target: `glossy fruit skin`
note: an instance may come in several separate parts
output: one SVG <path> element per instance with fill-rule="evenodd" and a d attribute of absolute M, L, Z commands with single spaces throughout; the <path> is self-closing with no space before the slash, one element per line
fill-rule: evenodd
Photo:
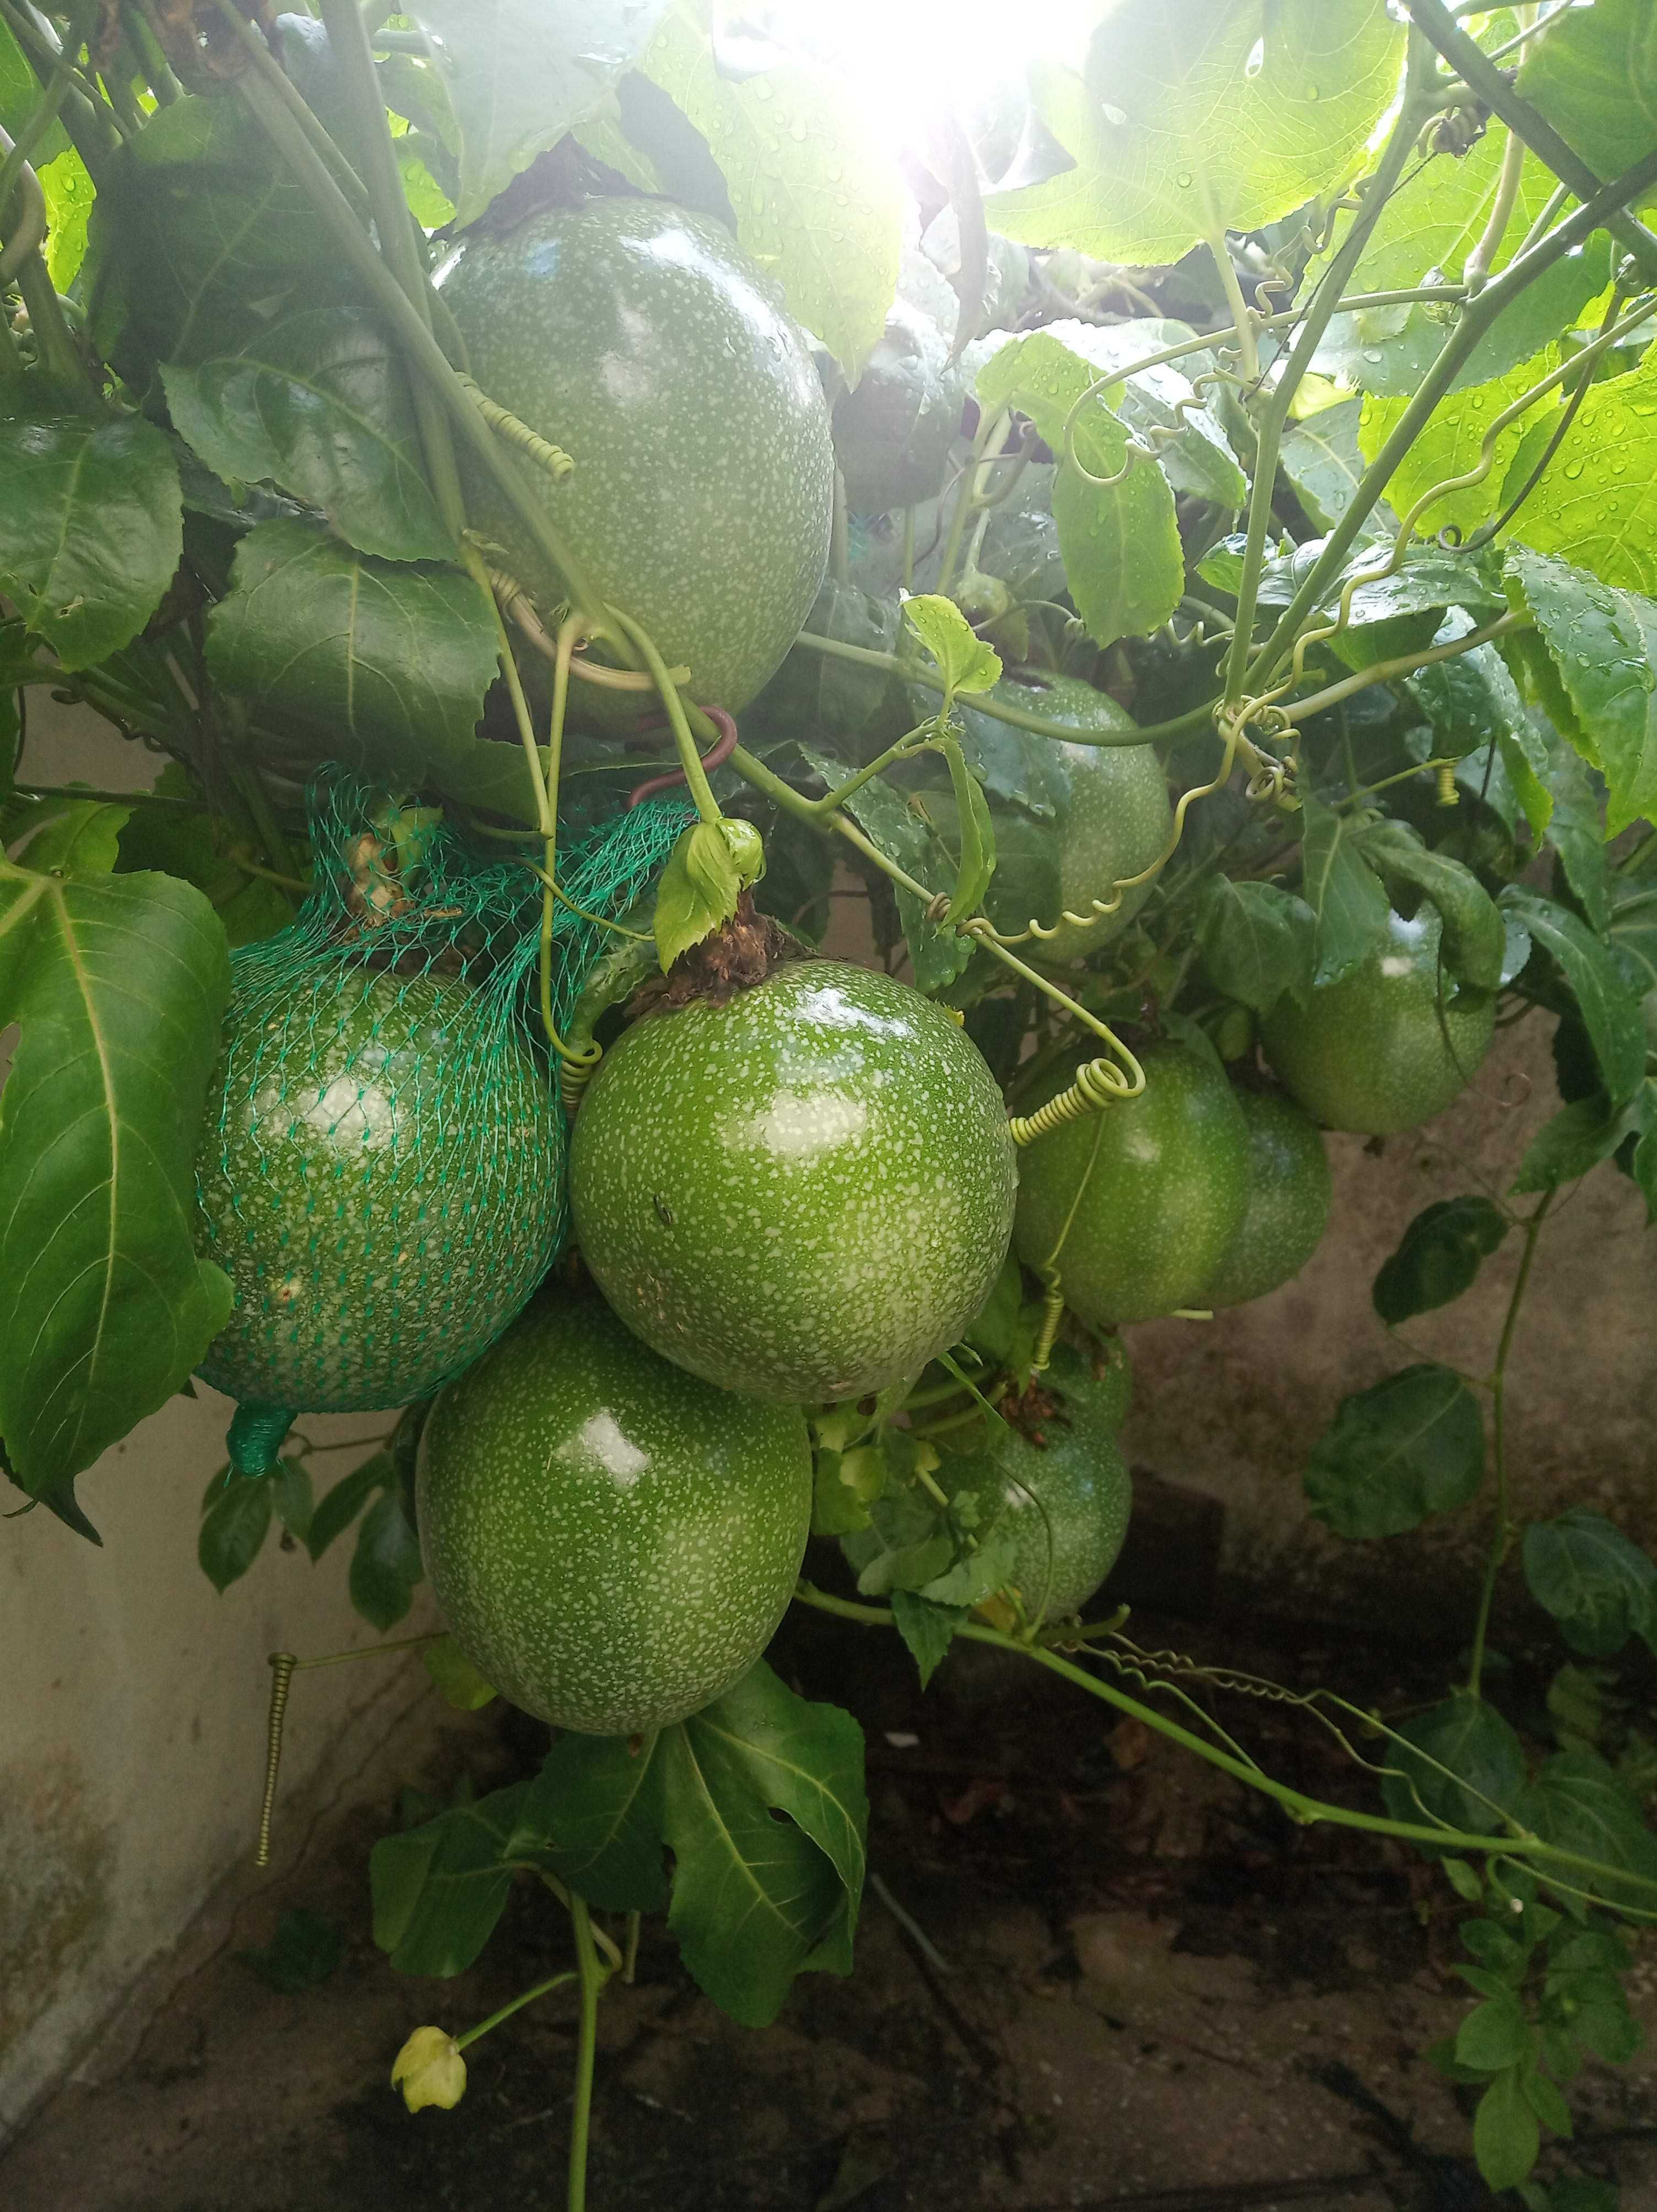
<path fill-rule="evenodd" d="M 1173 817 L 1163 764 L 1153 747 L 1089 745 L 1057 741 L 1051 750 L 1068 775 L 1071 789 L 1057 821 L 1058 902 L 1053 912 L 1033 917 L 1048 927 L 1065 910 L 1086 916 L 1093 900 L 1109 901 L 1116 882 L 1138 874 L 1161 856 L 1170 841 Z M 1081 729 L 1124 730 L 1135 727 L 1131 717 L 1110 696 L 1076 679 L 1045 676 L 1038 684 L 1009 687 L 1002 694 L 1043 717 Z M 1067 924 L 1039 948 L 1044 958 L 1066 961 L 1081 957 L 1107 944 L 1124 931 L 1150 896 L 1151 883 L 1124 892 L 1118 909 L 1084 929 Z M 1033 918 L 996 914 L 999 927 L 1021 928 Z"/>
<path fill-rule="evenodd" d="M 1331 1194 L 1331 1176 L 1323 1139 L 1313 1121 L 1286 1097 L 1240 1087 L 1235 1094 L 1247 1128 L 1250 1155 L 1248 1206 L 1241 1226 L 1203 1294 L 1202 1304 L 1215 1308 L 1240 1304 L 1268 1294 L 1298 1273 L 1320 1242 L 1327 1224 Z"/>
<path fill-rule="evenodd" d="M 549 1288 L 505 1336 L 442 1394 L 423 1432 L 416 1480 L 422 1555 L 444 1617 L 467 1657 L 515 1704 L 557 1726 L 609 1735 L 646 1732 L 679 1720 L 721 1694 L 760 1656 L 787 1607 L 804 1555 L 813 1485 L 808 1435 L 801 1413 L 722 1393 L 650 1353 L 599 1300 Z"/>
<path fill-rule="evenodd" d="M 1057 1264 L 1066 1303 L 1094 1328 L 1149 1319 L 1196 1304 L 1244 1220 L 1248 1203 L 1248 1133 L 1232 1086 L 1215 1060 L 1194 1048 L 1169 1042 L 1140 1053 L 1148 1083 L 1143 1096 L 1069 1123 L 1028 1146 L 1021 1162 L 1015 1245 L 1026 1267 L 1042 1270 L 1075 1207 Z"/>
<path fill-rule="evenodd" d="M 1376 1135 L 1395 1134 L 1429 1121 L 1448 1107 L 1471 1080 L 1489 1048 L 1495 1024 L 1495 995 L 1459 990 L 1439 970 L 1440 921 L 1431 908 L 1424 905 L 1411 921 L 1390 914 L 1386 944 L 1350 975 L 1313 992 L 1304 1007 L 1287 994 L 1261 1023 L 1261 1041 L 1267 1061 L 1302 1107 L 1328 1128 Z"/>
<path fill-rule="evenodd" d="M 957 1340 L 984 1301 L 1008 1249 L 1017 1165 L 1001 1096 L 978 1050 L 945 1012 L 905 983 L 842 963 L 812 960 L 789 963 L 721 1008 L 702 1002 L 637 1022 L 605 1055 L 581 1105 L 571 1144 L 571 1192 L 576 1236 L 588 1267 L 624 1321 L 659 1352 L 722 1387 L 798 1404 L 857 1397 L 912 1372 Z"/>
<path fill-rule="evenodd" d="M 509 1007 L 459 978 L 412 977 L 326 967 L 277 993 L 261 977 L 234 986 L 198 1164 L 198 1249 L 232 1278 L 235 1308 L 197 1372 L 238 1400 L 309 1411 L 347 1411 L 398 1406 L 428 1394 L 474 1357 L 520 1310 L 554 1256 L 562 1223 L 565 1146 L 548 1075 L 515 1029 Z"/>
<path fill-rule="evenodd" d="M 470 350 L 472 373 L 484 392 L 573 459 L 576 469 L 560 483 L 526 457 L 513 463 L 602 597 L 642 622 L 670 665 L 689 665 L 692 696 L 736 712 L 781 662 L 808 613 L 825 570 L 832 502 L 833 466 L 826 402 L 802 333 L 776 302 L 765 278 L 716 222 L 655 198 L 627 198 L 539 211 L 503 234 L 473 234 L 446 264 L 437 281 Z M 565 592 L 492 481 L 469 462 L 463 471 L 472 524 L 505 549 L 505 564 L 548 614 Z"/>

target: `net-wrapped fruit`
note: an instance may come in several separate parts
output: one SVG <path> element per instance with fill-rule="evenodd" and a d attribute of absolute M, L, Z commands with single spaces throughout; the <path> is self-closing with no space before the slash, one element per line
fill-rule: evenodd
<path fill-rule="evenodd" d="M 593 1079 L 572 1134 L 571 1197 L 577 1241 L 596 1280 L 626 1324 L 663 1355 L 724 1388 L 799 1404 L 858 1396 L 918 1370 L 959 1336 L 988 1296 L 1008 1251 L 1017 1170 L 1002 1097 L 981 1055 L 948 1015 L 906 984 L 844 963 L 793 961 L 721 1006 L 705 999 L 640 1018 L 609 1050 Z"/>
<path fill-rule="evenodd" d="M 423 1554 L 439 1606 L 464 1652 L 511 1701 L 559 1728 L 629 1735 L 669 1725 L 721 1695 L 759 1656 L 786 1608 L 804 1555 L 812 1501 L 811 1449 L 801 1412 L 718 1390 L 652 1353 L 596 1299 L 549 1288 L 505 1336 L 440 1396 L 421 1437 L 417 1495 Z"/>
<path fill-rule="evenodd" d="M 513 465 L 600 597 L 642 623 L 670 665 L 688 665 L 693 697 L 734 711 L 748 702 L 781 661 L 808 614 L 825 569 L 832 503 L 833 463 L 826 404 L 807 343 L 758 270 L 716 222 L 655 198 L 623 198 L 540 210 L 503 233 L 472 233 L 438 274 L 442 295 L 467 343 L 472 373 L 484 391 L 576 464 L 562 482 L 508 446 Z M 561 605 L 568 592 L 491 477 L 469 463 L 466 498 L 472 524 L 504 550 L 505 564 L 545 611 Z"/>

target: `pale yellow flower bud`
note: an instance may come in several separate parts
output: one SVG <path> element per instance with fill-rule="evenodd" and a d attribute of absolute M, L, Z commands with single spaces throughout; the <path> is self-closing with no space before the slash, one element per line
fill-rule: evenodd
<path fill-rule="evenodd" d="M 466 2087 L 466 2067 L 455 2040 L 439 2027 L 423 2026 L 415 2029 L 399 2053 L 391 2073 L 392 2087 L 400 2088 L 411 2114 L 429 2105 L 451 2110 L 460 2100 Z"/>

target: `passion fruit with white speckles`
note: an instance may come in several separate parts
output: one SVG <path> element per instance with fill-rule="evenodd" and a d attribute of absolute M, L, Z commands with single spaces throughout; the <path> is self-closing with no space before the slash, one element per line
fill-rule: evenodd
<path fill-rule="evenodd" d="M 546 1073 L 516 1031 L 509 1004 L 458 977 L 403 977 L 360 968 L 269 984 L 256 970 L 234 989 L 198 1168 L 200 1250 L 229 1274 L 236 1297 L 231 1317 L 197 1370 L 215 1387 L 243 1401 L 311 1411 L 356 1411 L 400 1405 L 428 1394 L 477 1353 L 520 1310 L 554 1255 L 562 1222 L 564 1145 Z"/>
<path fill-rule="evenodd" d="M 561 483 L 529 459 L 503 447 L 600 596 L 643 623 L 669 665 L 688 665 L 691 696 L 735 712 L 779 665 L 810 610 L 825 569 L 832 506 L 833 463 L 827 407 L 807 343 L 765 279 L 717 222 L 655 198 L 619 198 L 538 210 L 503 234 L 473 233 L 446 263 L 436 281 L 468 347 L 472 374 L 486 393 L 572 458 L 575 470 Z M 474 527 L 504 549 L 504 564 L 545 612 L 569 596 L 490 477 L 466 464 L 467 509 Z"/>
<path fill-rule="evenodd" d="M 515 1704 L 557 1726 L 602 1735 L 639 1735 L 678 1721 L 722 1693 L 759 1657 L 786 1608 L 804 1556 L 813 1481 L 808 1434 L 801 1412 L 720 1391 L 651 1353 L 596 1299 L 549 1288 L 507 1334 L 439 1397 L 422 1435 L 416 1484 L 422 1553 L 439 1606 L 464 1653 Z"/>
<path fill-rule="evenodd" d="M 601 1061 L 575 1122 L 570 1171 L 576 1234 L 588 1268 L 623 1320 L 658 1352 L 713 1382 L 769 1399 L 808 1404 L 860 1396 L 919 1370 L 957 1339 L 986 1298 L 1008 1249 L 1017 1176 L 1002 1097 L 978 1050 L 948 1015 L 906 984 L 846 963 L 811 959 L 788 963 L 721 1006 L 704 1000 L 637 1021 Z"/>
<path fill-rule="evenodd" d="M 1248 1202 L 1243 1222 L 1202 1293 L 1201 1303 L 1209 1308 L 1230 1307 L 1264 1296 L 1295 1276 L 1318 1248 L 1327 1225 L 1331 1194 L 1331 1174 L 1322 1137 L 1314 1124 L 1288 1097 L 1270 1092 L 1239 1088 L 1234 1092 L 1246 1127 L 1249 1147 Z"/>

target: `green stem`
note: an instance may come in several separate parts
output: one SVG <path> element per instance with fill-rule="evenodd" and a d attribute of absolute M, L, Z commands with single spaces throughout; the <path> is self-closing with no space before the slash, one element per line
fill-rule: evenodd
<path fill-rule="evenodd" d="M 299 872 L 290 848 L 277 824 L 258 767 L 227 757 L 225 764 L 228 779 L 247 805 L 260 842 L 272 866 L 290 879 L 298 880 Z"/>
<path fill-rule="evenodd" d="M 1591 202 L 1600 194 L 1603 180 L 1574 150 L 1456 23 L 1438 0 L 1404 0 L 1414 24 L 1478 98 L 1557 175 L 1581 201 Z M 1616 204 L 1605 213 L 1604 226 L 1635 256 L 1647 276 L 1657 280 L 1657 235 Z M 1633 201 L 1636 192 L 1623 194 L 1621 199 Z"/>
<path fill-rule="evenodd" d="M 1534 626 L 1530 614 L 1511 612 L 1460 638 L 1443 645 L 1379 662 L 1292 704 L 1284 711 L 1290 723 L 1300 724 L 1364 689 L 1460 656 L 1494 640 Z"/>
<path fill-rule="evenodd" d="M 1413 42 L 1401 112 L 1362 206 L 1306 312 L 1306 319 L 1257 425 L 1257 447 L 1243 564 L 1225 673 L 1226 697 L 1235 702 L 1245 695 L 1258 592 L 1270 525 L 1279 456 L 1292 403 L 1341 300 L 1342 294 L 1395 189 L 1415 143 L 1420 125 L 1417 44 Z"/>
<path fill-rule="evenodd" d="M 1287 657 L 1308 614 L 1319 605 L 1395 471 L 1483 336 L 1507 307 L 1567 252 L 1604 224 L 1608 212 L 1657 184 L 1657 151 L 1652 153 L 1583 205 L 1528 252 L 1520 255 L 1465 307 L 1464 313 L 1377 456 L 1361 478 L 1350 504 L 1326 540 L 1323 550 L 1246 672 L 1243 690 L 1258 696 Z"/>
<path fill-rule="evenodd" d="M 995 416 L 986 416 L 978 426 L 972 461 L 963 474 L 958 495 L 952 514 L 948 534 L 941 559 L 936 589 L 940 594 L 947 595 L 953 582 L 968 519 L 978 506 L 981 491 L 980 478 L 984 464 L 997 453 L 1010 426 L 1010 415 L 1004 410 Z"/>
<path fill-rule="evenodd" d="M 71 334 L 44 260 L 37 248 L 26 256 L 13 278 L 29 316 L 41 368 L 82 407 L 100 410 L 103 398 Z"/>
<path fill-rule="evenodd" d="M 70 88 L 59 111 L 61 120 L 100 193 L 113 186 L 110 162 L 123 142 L 114 115 L 95 85 L 82 73 L 75 61 L 82 42 L 72 25 L 69 40 L 61 41 L 49 24 L 13 4 L 13 0 L 0 0 L 0 18 L 12 32 L 42 84 L 47 84 L 61 64 L 67 66 Z"/>
<path fill-rule="evenodd" d="M 464 441 L 493 480 L 540 552 L 583 611 L 596 617 L 603 603 L 582 567 L 521 480 L 516 463 L 504 452 L 436 338 L 362 228 L 329 170 L 281 101 L 255 73 L 245 72 L 237 82 L 240 94 L 311 200 L 330 235 L 421 374 L 444 404 Z"/>
<path fill-rule="evenodd" d="M 1233 319 L 1233 327 L 1239 346 L 1241 374 L 1246 383 L 1252 386 L 1258 381 L 1260 369 L 1256 320 L 1245 299 L 1234 264 L 1228 248 L 1224 232 L 1221 228 L 1206 240 Z"/>
<path fill-rule="evenodd" d="M 52 70 L 40 94 L 0 163 L 0 224 L 4 222 L 9 204 L 18 180 L 37 143 L 57 116 L 70 88 L 72 60 L 67 49 Z"/>
<path fill-rule="evenodd" d="M 1191 737 L 1213 730 L 1212 702 L 1157 726 L 1100 732 L 1080 729 L 1007 704 L 986 693 L 975 696 L 972 709 L 997 720 L 1057 741 L 1090 745 L 1130 746 Z M 801 631 L 795 644 L 818 653 L 901 677 L 905 682 L 917 683 L 942 695 L 947 687 L 935 669 L 928 669 L 890 653 Z"/>
<path fill-rule="evenodd" d="M 1500 1838 L 1392 1820 L 1309 1797 L 1188 1730 L 1158 1711 L 1046 1649 L 1027 1644 L 987 1626 L 969 1621 L 956 1631 L 958 1636 L 1023 1656 L 1136 1719 L 1254 1790 L 1283 1805 L 1296 1820 L 1306 1825 L 1322 1822 L 1459 1851 L 1534 1858 L 1623 1885 L 1631 1882 L 1657 1895 L 1657 1879 L 1630 1874 L 1546 1843 L 1526 1832 Z M 795 1599 L 823 1612 L 866 1626 L 894 1626 L 890 1611 L 837 1598 L 802 1582 L 796 1586 Z"/>
<path fill-rule="evenodd" d="M 216 0 L 219 11 L 250 58 L 251 65 L 291 117 L 316 155 L 324 163 L 358 221 L 367 222 L 372 211 L 369 195 L 354 167 L 320 121 L 292 80 L 282 68 L 253 22 L 229 0 Z M 349 40 L 344 41 L 330 23 L 330 43 L 350 90 Z M 383 110 L 375 99 L 383 128 Z"/>
<path fill-rule="evenodd" d="M 213 811 L 204 804 L 192 799 L 138 791 L 128 792 L 77 787 L 58 787 L 18 782 L 12 787 L 19 795 L 36 799 L 60 799 L 64 800 L 162 809 L 205 814 Z"/>
<path fill-rule="evenodd" d="M 587 2173 L 592 2094 L 595 2063 L 598 2002 L 607 1975 L 598 1961 L 588 1905 L 583 1899 L 571 1892 L 570 1907 L 581 1989 L 580 2033 L 572 2113 L 567 2202 L 568 2212 L 585 2212 Z"/>
<path fill-rule="evenodd" d="M 122 0 L 121 13 L 126 32 L 140 62 L 144 75 L 160 107 L 174 105 L 183 94 L 183 88 L 168 63 L 152 27 L 137 0 Z"/>
<path fill-rule="evenodd" d="M 1506 236 L 1517 198 L 1527 149 L 1522 139 L 1509 132 L 1486 227 L 1464 264 L 1463 279 L 1473 293 L 1484 284 Z"/>
<path fill-rule="evenodd" d="M 709 783 L 679 692 L 657 647 L 640 623 L 623 611 L 612 605 L 605 610 L 611 624 L 617 625 L 638 650 L 655 680 L 673 731 L 689 792 L 703 822 L 718 823 L 722 814 Z"/>
<path fill-rule="evenodd" d="M 564 1970 L 519 1994 L 494 2013 L 454 2039 L 456 2049 L 461 2051 L 532 2002 L 576 1979 L 575 1970 Z"/>
<path fill-rule="evenodd" d="M 1506 1395 L 1508 1364 L 1521 1308 L 1530 1279 L 1539 1234 L 1555 1193 L 1544 1193 L 1525 1222 L 1523 1251 L 1508 1306 L 1490 1382 L 1496 1480 L 1496 1523 L 1487 1559 L 1472 1643 L 1467 1683 L 1468 1694 L 1479 1695 L 1489 1619 L 1496 1582 L 1515 1532 L 1510 1518 L 1506 1439 Z"/>

